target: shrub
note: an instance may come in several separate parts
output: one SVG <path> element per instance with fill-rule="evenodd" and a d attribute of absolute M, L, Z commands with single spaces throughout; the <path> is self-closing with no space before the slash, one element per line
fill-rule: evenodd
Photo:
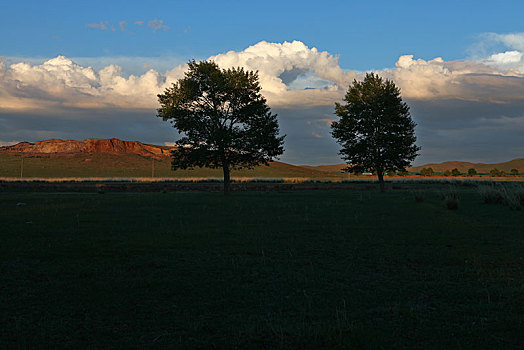
<path fill-rule="evenodd" d="M 446 176 L 451 176 L 451 171 L 449 170 L 447 170 L 443 172 L 443 175 Z"/>
<path fill-rule="evenodd" d="M 473 176 L 477 175 L 477 173 L 476 169 L 472 168 L 469 168 L 467 172 L 468 176 Z"/>
<path fill-rule="evenodd" d="M 511 186 L 501 186 L 503 189 L 503 203 L 513 210 L 520 210 L 524 202 L 524 187 L 517 185 Z"/>
<path fill-rule="evenodd" d="M 459 198 L 457 190 L 453 187 L 450 186 L 447 190 L 443 192 L 443 196 L 446 203 L 446 206 L 448 210 L 454 210 L 458 209 Z"/>
<path fill-rule="evenodd" d="M 430 167 L 428 168 L 423 168 L 420 170 L 420 174 L 424 176 L 433 176 L 434 174 L 434 170 Z"/>
<path fill-rule="evenodd" d="M 480 195 L 484 202 L 484 203 L 491 204 L 502 203 L 503 197 L 502 193 L 499 187 L 502 185 L 489 184 L 485 184 L 487 185 L 480 185 L 477 189 L 477 191 Z"/>
<path fill-rule="evenodd" d="M 466 187 L 476 187 L 478 186 L 478 182 L 474 180 L 464 180 L 461 182 L 461 186 Z"/>
<path fill-rule="evenodd" d="M 492 177 L 499 177 L 504 176 L 505 172 L 501 170 L 499 170 L 496 168 L 495 168 L 491 170 L 490 169 L 490 173 Z"/>
<path fill-rule="evenodd" d="M 453 176 L 457 176 L 461 175 L 460 171 L 456 168 L 454 168 L 453 170 L 452 168 L 451 175 Z"/>
<path fill-rule="evenodd" d="M 490 204 L 494 204 L 501 203 L 508 206 L 511 209 L 520 210 L 524 203 L 524 187 L 517 185 L 509 186 L 511 185 L 493 184 L 488 185 L 482 185 L 478 187 L 478 192 L 481 196 L 484 202 Z"/>
<path fill-rule="evenodd" d="M 458 198 L 449 198 L 447 199 L 446 200 L 446 206 L 448 210 L 454 210 L 458 209 Z"/>
<path fill-rule="evenodd" d="M 413 192 L 412 190 L 413 197 L 414 195 L 415 202 L 420 203 L 424 202 L 424 192 L 421 190 L 414 190 Z"/>
<path fill-rule="evenodd" d="M 519 170 L 514 168 L 515 169 L 511 169 L 510 172 L 512 175 L 517 176 L 519 174 Z"/>

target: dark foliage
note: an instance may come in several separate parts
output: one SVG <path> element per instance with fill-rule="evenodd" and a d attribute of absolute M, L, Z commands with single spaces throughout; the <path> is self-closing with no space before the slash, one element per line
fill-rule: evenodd
<path fill-rule="evenodd" d="M 224 173 L 224 190 L 229 193 L 230 175 L 231 169 L 250 168 L 262 164 L 267 165 L 269 161 L 283 153 L 284 136 L 279 136 L 279 127 L 276 114 L 272 114 L 264 97 L 260 94 L 261 89 L 256 72 L 246 71 L 242 68 L 220 69 L 216 63 L 209 61 L 196 62 L 191 60 L 184 78 L 179 80 L 158 97 L 161 106 L 158 110 L 158 117 L 171 121 L 174 128 L 184 136 L 176 142 L 176 148 L 172 153 L 173 159 L 172 164 L 173 170 L 197 167 L 222 168 Z"/>
<path fill-rule="evenodd" d="M 477 175 L 477 173 L 476 169 L 472 168 L 468 169 L 468 173 L 467 171 L 468 176 L 473 176 Z"/>
<path fill-rule="evenodd" d="M 491 170 L 490 171 L 490 175 L 493 177 L 501 177 L 505 175 L 505 172 L 496 168 L 495 168 Z"/>
<path fill-rule="evenodd" d="M 390 171 L 403 171 L 415 159 L 420 148 L 415 145 L 416 138 L 414 134 L 415 124 L 412 119 L 407 104 L 402 101 L 399 88 L 390 80 L 385 80 L 372 73 L 366 75 L 365 79 L 361 82 L 355 80 L 346 93 L 344 100 L 346 104 L 336 103 L 335 113 L 341 119 L 332 123 L 332 135 L 342 147 L 339 153 L 348 164 L 347 172 L 376 172 L 382 192 L 384 189 L 383 175 Z"/>
<path fill-rule="evenodd" d="M 434 170 L 430 167 L 428 168 L 423 168 L 420 170 L 420 174 L 424 176 L 433 176 L 434 174 Z"/>

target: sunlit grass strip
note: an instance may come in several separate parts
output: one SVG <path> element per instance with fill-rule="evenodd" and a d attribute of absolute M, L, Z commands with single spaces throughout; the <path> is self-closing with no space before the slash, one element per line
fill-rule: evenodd
<path fill-rule="evenodd" d="M 36 177 L 18 178 L 20 177 L 0 177 L 0 182 L 48 182 L 52 183 L 67 182 L 161 182 L 188 183 L 220 183 L 224 181 L 221 177 L 64 177 L 58 178 Z M 470 185 L 475 186 L 480 183 L 509 182 L 524 182 L 524 177 L 503 177 L 499 178 L 487 177 L 479 177 L 471 178 L 463 177 L 459 178 L 439 177 L 431 177 L 408 176 L 404 177 L 385 177 L 386 183 L 403 184 L 401 183 L 438 184 L 453 184 Z M 361 182 L 374 183 L 378 182 L 376 178 L 371 176 L 357 176 L 353 175 L 349 178 L 342 179 L 326 175 L 326 177 L 320 178 L 298 177 L 232 177 L 232 183 L 292 183 L 296 184 L 305 183 L 356 183 Z"/>

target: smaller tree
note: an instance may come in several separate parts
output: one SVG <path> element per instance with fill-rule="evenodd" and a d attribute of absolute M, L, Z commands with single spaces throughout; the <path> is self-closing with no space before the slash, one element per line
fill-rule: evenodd
<path fill-rule="evenodd" d="M 451 175 L 456 177 L 457 176 L 461 175 L 461 172 L 456 168 L 454 168 L 453 170 L 452 168 Z"/>
<path fill-rule="evenodd" d="M 515 168 L 513 169 L 510 170 L 510 171 L 512 175 L 517 176 L 518 176 L 519 172 L 519 170 Z"/>
<path fill-rule="evenodd" d="M 444 176 L 451 176 L 452 174 L 450 170 L 448 169 L 447 171 L 446 169 L 443 173 Z"/>
<path fill-rule="evenodd" d="M 420 175 L 427 176 L 433 176 L 434 174 L 434 170 L 430 167 L 428 168 L 422 168 L 420 172 L 422 174 Z"/>
<path fill-rule="evenodd" d="M 468 169 L 468 173 L 467 171 L 468 176 L 473 176 L 477 175 L 477 173 L 476 169 L 472 168 Z"/>
<path fill-rule="evenodd" d="M 492 177 L 499 177 L 504 176 L 505 172 L 496 168 L 495 168 L 491 170 L 490 173 Z"/>
<path fill-rule="evenodd" d="M 414 132 L 416 125 L 411 117 L 408 105 L 402 101 L 399 88 L 390 80 L 385 80 L 372 73 L 368 73 L 362 82 L 355 80 L 350 86 L 344 98 L 345 104 L 335 103 L 335 114 L 341 118 L 332 123 L 332 135 L 342 147 L 339 153 L 348 164 L 346 171 L 351 172 L 376 172 L 382 193 L 385 189 L 383 175 L 390 171 L 403 171 L 415 159 L 420 148 L 415 145 L 416 138 Z"/>

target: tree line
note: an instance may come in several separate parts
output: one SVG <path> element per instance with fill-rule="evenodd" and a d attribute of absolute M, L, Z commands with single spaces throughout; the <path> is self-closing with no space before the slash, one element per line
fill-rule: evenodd
<path fill-rule="evenodd" d="M 446 176 L 462 176 L 460 175 L 474 176 L 478 175 L 477 169 L 473 168 L 469 168 L 466 173 L 462 173 L 457 169 L 459 168 L 455 168 L 451 170 L 446 170 L 440 174 Z M 420 175 L 425 176 L 433 176 L 438 174 L 430 167 L 426 168 L 422 168 L 419 172 Z M 489 173 L 493 177 L 501 177 L 507 174 L 502 170 L 496 168 L 492 168 Z M 510 170 L 510 175 L 515 176 L 519 176 L 519 170 L 515 168 Z"/>
<path fill-rule="evenodd" d="M 285 135 L 280 135 L 277 115 L 272 113 L 261 91 L 258 73 L 240 68 L 222 69 L 213 61 L 190 61 L 184 78 L 178 80 L 157 97 L 160 105 L 157 116 L 171 123 L 181 136 L 172 152 L 172 166 L 173 170 L 199 167 L 222 168 L 224 178 L 224 193 L 230 192 L 231 169 L 251 168 L 262 164 L 267 165 L 272 160 L 283 154 Z M 343 103 L 335 103 L 334 110 L 339 119 L 331 124 L 331 134 L 341 146 L 339 153 L 348 165 L 344 170 L 351 173 L 373 172 L 379 178 L 380 190 L 384 191 L 384 175 L 393 172 L 405 172 L 417 156 L 420 149 L 416 144 L 415 125 L 408 106 L 402 99 L 399 88 L 389 79 L 384 79 L 373 73 L 367 73 L 362 81 L 354 80 L 346 92 Z"/>

